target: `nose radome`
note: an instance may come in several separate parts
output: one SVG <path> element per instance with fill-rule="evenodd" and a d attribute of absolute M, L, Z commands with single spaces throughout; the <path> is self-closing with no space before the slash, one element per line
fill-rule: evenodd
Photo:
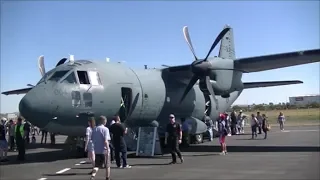
<path fill-rule="evenodd" d="M 19 104 L 19 111 L 22 116 L 27 119 L 31 116 L 29 115 L 33 113 L 31 112 L 32 110 L 31 103 L 28 96 L 29 95 L 25 95 L 21 100 Z"/>

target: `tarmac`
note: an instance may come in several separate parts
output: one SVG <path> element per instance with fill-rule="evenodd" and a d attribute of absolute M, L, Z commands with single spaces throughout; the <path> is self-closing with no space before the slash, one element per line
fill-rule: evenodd
<path fill-rule="evenodd" d="M 170 154 L 151 158 L 133 157 L 128 159 L 128 163 L 133 167 L 130 169 L 118 169 L 113 163 L 111 170 L 111 179 L 116 180 L 125 180 L 144 179 L 148 180 L 197 179 L 244 179 L 248 180 L 267 179 L 320 179 L 319 171 L 320 161 L 319 153 L 320 149 L 319 126 L 286 127 L 285 131 L 280 131 L 277 127 L 273 126 L 266 140 L 263 139 L 263 134 L 259 135 L 256 140 L 250 140 L 251 135 L 249 134 L 231 136 L 226 139 L 228 151 L 229 152 L 226 156 L 219 155 L 220 149 L 217 138 L 212 142 L 207 142 L 197 145 L 193 145 L 182 152 L 185 160 L 183 164 L 167 165 L 171 160 Z M 4 180 L 14 180 L 18 179 L 31 180 L 86 180 L 90 179 L 90 175 L 88 174 L 91 170 L 90 164 L 86 162 L 88 158 L 76 158 L 65 150 L 65 145 L 61 144 L 65 141 L 66 136 L 56 136 L 57 145 L 43 145 L 37 144 L 31 145 L 27 151 L 26 161 L 22 163 L 15 161 L 17 152 L 9 152 L 8 154 L 10 161 L 0 165 L 0 178 Z M 95 179 L 104 179 L 104 169 L 100 169 Z M 48 141 L 50 144 L 50 139 L 48 135 Z M 245 130 L 249 133 L 249 128 Z"/>

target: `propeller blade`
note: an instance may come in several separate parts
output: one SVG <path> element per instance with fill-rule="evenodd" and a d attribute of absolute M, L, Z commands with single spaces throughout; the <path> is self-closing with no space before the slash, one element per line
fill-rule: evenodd
<path fill-rule="evenodd" d="M 44 63 L 44 57 L 42 54 L 38 59 L 38 67 L 40 72 L 43 77 L 45 73 L 46 73 Z"/>
<path fill-rule="evenodd" d="M 188 28 L 189 27 L 185 26 L 184 25 L 183 30 L 184 37 L 190 49 L 194 56 L 195 60 L 197 60 L 197 59 L 193 46 L 189 35 Z"/>
<path fill-rule="evenodd" d="M 210 77 L 208 76 L 205 77 L 206 86 L 208 90 L 212 96 L 215 101 L 216 105 L 216 109 L 218 110 L 219 104 L 218 105 L 218 100 L 216 99 L 214 91 L 212 86 L 210 82 Z"/>
<path fill-rule="evenodd" d="M 182 98 L 181 96 L 180 104 L 184 99 L 186 95 L 187 95 L 191 88 L 192 88 L 199 78 L 197 75 L 194 75 L 187 86 L 184 92 Z"/>
<path fill-rule="evenodd" d="M 56 65 L 56 67 L 60 65 L 65 63 L 67 60 L 67 58 L 62 58 Z"/>
<path fill-rule="evenodd" d="M 207 59 L 211 53 L 212 51 L 219 42 L 230 29 L 231 28 L 225 28 L 225 30 L 224 28 L 216 38 L 209 51 L 205 59 L 203 60 L 207 60 Z"/>

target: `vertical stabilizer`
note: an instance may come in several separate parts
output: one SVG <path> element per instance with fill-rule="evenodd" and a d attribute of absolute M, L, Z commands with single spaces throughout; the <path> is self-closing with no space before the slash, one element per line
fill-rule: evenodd
<path fill-rule="evenodd" d="M 235 59 L 235 53 L 234 42 L 233 29 L 229 26 L 227 25 L 223 28 L 225 28 L 229 27 L 230 29 L 224 37 L 223 37 L 221 41 L 219 53 L 219 57 L 227 59 Z"/>

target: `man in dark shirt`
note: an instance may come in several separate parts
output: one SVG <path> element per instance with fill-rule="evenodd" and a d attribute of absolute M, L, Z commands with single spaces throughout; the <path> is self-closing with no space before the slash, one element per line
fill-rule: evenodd
<path fill-rule="evenodd" d="M 175 122 L 175 116 L 172 114 L 169 115 L 170 122 L 167 126 L 166 129 L 165 140 L 165 144 L 167 144 L 170 146 L 171 150 L 172 160 L 171 164 L 175 164 L 176 162 L 176 154 L 177 154 L 183 164 L 183 160 L 184 161 L 179 148 L 179 144 L 181 144 L 182 136 L 182 129 L 180 124 Z"/>
<path fill-rule="evenodd" d="M 16 143 L 18 151 L 18 155 L 17 160 L 22 161 L 26 160 L 25 159 L 25 145 L 26 133 L 24 132 L 28 131 L 27 127 L 24 125 L 23 120 L 20 116 L 18 119 L 18 121 L 15 129 L 15 133 Z"/>
<path fill-rule="evenodd" d="M 231 118 L 230 116 L 231 120 L 231 134 L 234 135 L 235 135 L 237 130 L 236 131 L 237 126 L 236 128 L 237 124 L 237 115 L 234 109 L 232 113 L 231 114 Z"/>
<path fill-rule="evenodd" d="M 124 138 L 124 136 L 127 132 L 127 128 L 124 128 L 120 121 L 120 117 L 119 116 L 115 116 L 114 121 L 115 119 L 115 123 L 110 126 L 110 130 L 112 137 L 112 142 L 115 152 L 115 158 L 117 167 L 122 168 L 130 168 L 132 167 L 127 164 L 127 147 Z M 122 164 L 121 166 L 120 158 L 120 154 L 121 152 Z"/>

